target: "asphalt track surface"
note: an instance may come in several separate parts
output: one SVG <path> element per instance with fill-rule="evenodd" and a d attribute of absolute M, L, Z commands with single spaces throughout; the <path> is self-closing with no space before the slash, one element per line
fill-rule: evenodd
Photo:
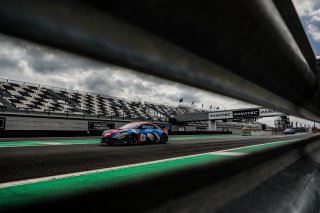
<path fill-rule="evenodd" d="M 224 138 L 210 138 L 192 139 L 192 136 L 179 136 L 181 139 L 172 140 L 165 144 L 151 144 L 131 146 L 123 145 L 108 146 L 98 143 L 82 144 L 60 145 L 32 146 L 0 147 L 0 183 L 57 175 L 121 166 L 158 160 L 210 152 L 252 145 L 269 143 L 279 141 L 308 138 L 314 136 L 313 134 L 298 134 L 287 136 L 282 135 L 272 136 L 227 136 Z M 21 139 L 10 139 L 13 141 L 48 140 L 48 138 L 25 138 Z M 61 139 L 84 139 L 82 138 L 58 138 Z M 99 139 L 97 137 L 85 139 Z M 2 139 L 2 141 L 10 141 L 7 139 Z"/>

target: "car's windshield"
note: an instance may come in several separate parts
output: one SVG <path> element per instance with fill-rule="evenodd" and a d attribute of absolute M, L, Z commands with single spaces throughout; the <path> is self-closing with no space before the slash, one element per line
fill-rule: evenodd
<path fill-rule="evenodd" d="M 119 129 L 134 129 L 139 127 L 141 125 L 138 123 L 129 123 L 125 125 L 120 127 Z"/>

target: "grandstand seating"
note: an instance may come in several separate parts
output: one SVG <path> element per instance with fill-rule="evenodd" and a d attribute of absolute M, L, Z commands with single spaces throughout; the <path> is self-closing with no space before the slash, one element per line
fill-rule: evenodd
<path fill-rule="evenodd" d="M 53 113 L 81 115 L 94 115 L 118 118 L 127 119 L 138 119 L 158 121 L 168 121 L 171 115 L 180 114 L 184 114 L 207 111 L 184 106 L 178 106 L 178 107 L 160 104 L 138 101 L 131 101 L 121 98 L 104 95 L 52 87 L 4 79 L 0 79 L 0 110 L 18 112 L 18 111 L 27 112 Z M 237 122 L 226 122 L 218 121 L 217 126 L 221 128 L 226 127 L 243 128 L 241 127 L 259 128 L 261 124 L 258 122 L 241 123 Z M 208 121 L 198 121 L 196 122 L 189 122 L 188 125 L 195 126 L 208 126 Z"/>
<path fill-rule="evenodd" d="M 120 118 L 127 119 L 140 119 L 158 121 L 168 121 L 170 115 L 177 114 L 182 114 L 205 111 L 189 107 L 183 106 L 176 107 L 167 105 L 145 102 L 130 101 L 125 99 L 101 94 L 96 94 L 65 89 L 22 82 L 5 79 L 0 79 L 0 110 L 5 111 L 12 111 L 53 113 L 87 115 L 94 115 Z"/>

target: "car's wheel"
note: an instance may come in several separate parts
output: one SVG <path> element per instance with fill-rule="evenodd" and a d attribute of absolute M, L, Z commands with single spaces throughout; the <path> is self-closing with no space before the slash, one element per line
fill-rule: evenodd
<path fill-rule="evenodd" d="M 114 145 L 114 143 L 112 142 L 107 142 L 108 145 Z"/>
<path fill-rule="evenodd" d="M 168 136 L 166 134 L 162 134 L 161 138 L 160 136 L 160 141 L 159 142 L 164 144 L 165 143 L 168 141 Z"/>
<path fill-rule="evenodd" d="M 132 134 L 130 135 L 129 135 L 128 139 L 127 143 L 128 141 L 128 145 L 134 145 L 138 144 L 138 139 L 137 135 Z"/>

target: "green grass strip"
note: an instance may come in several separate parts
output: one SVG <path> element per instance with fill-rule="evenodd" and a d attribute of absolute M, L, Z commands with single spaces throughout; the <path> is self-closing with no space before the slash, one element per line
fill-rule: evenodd
<path fill-rule="evenodd" d="M 37 146 L 46 145 L 42 142 L 44 141 L 17 141 L 13 142 L 0 142 L 0 148 L 3 147 L 10 147 L 25 146 Z"/>
<path fill-rule="evenodd" d="M 226 134 L 224 135 L 199 135 L 183 136 L 169 136 L 169 141 L 171 140 L 175 141 L 176 140 L 185 140 L 202 139 L 215 139 L 230 138 L 243 137 L 239 135 L 230 134 Z"/>

